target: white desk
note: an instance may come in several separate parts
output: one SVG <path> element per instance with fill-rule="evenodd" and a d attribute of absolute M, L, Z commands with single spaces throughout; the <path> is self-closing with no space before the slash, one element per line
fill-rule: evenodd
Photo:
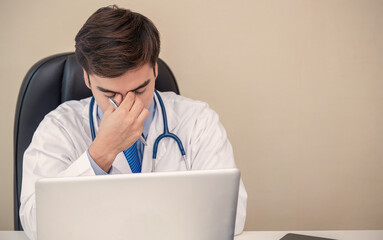
<path fill-rule="evenodd" d="M 319 237 L 331 238 L 341 240 L 383 240 L 383 230 L 368 230 L 364 231 L 247 231 L 235 237 L 235 240 L 278 240 L 288 233 L 293 233 L 305 235 L 309 235 Z"/>
<path fill-rule="evenodd" d="M 299 234 L 310 235 L 319 237 L 323 237 L 332 238 L 340 240 L 383 240 L 383 230 L 368 230 L 364 231 L 247 231 L 235 237 L 235 240 L 278 240 L 284 236 L 285 234 L 290 232 Z M 23 231 L 0 231 L 0 240 L 28 240 Z"/>

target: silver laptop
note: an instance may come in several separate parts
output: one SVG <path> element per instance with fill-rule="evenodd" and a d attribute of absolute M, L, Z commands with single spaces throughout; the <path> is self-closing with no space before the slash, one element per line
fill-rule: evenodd
<path fill-rule="evenodd" d="M 100 239 L 117 240 L 181 240 L 226 240 L 234 238 L 234 232 L 240 176 L 239 169 L 227 169 L 223 170 L 215 170 L 180 172 L 131 174 L 123 175 L 60 178 L 40 179 L 36 185 L 37 235 L 39 240 L 77 240 L 96 240 Z"/>

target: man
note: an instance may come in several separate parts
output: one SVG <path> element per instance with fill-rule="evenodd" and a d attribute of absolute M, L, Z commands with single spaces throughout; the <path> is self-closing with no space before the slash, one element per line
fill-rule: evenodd
<path fill-rule="evenodd" d="M 235 167 L 232 149 L 223 127 L 219 122 L 217 114 L 204 103 L 188 99 L 170 92 L 158 93 L 162 99 L 167 113 L 169 130 L 180 138 L 184 145 L 187 161 L 183 160 L 177 144 L 173 139 L 163 139 L 159 145 L 156 161 L 152 161 L 153 147 L 154 141 L 163 130 L 162 112 L 154 88 L 158 72 L 157 61 L 160 49 L 160 40 L 158 31 L 151 21 L 138 13 L 113 6 L 99 9 L 87 21 L 76 36 L 76 57 L 83 68 L 85 84 L 92 92 L 95 100 L 94 107 L 90 107 L 92 98 L 66 102 L 46 116 L 37 129 L 30 145 L 24 154 L 23 177 L 20 214 L 21 222 L 28 238 L 36 239 L 35 183 L 39 178 L 144 172 L 159 171 L 176 171 L 227 168 Z M 237 213 L 235 234 L 243 231 L 246 213 L 247 194 L 241 180 Z M 146 139 L 147 145 L 143 144 L 142 138 Z M 90 108 L 93 114 L 88 114 Z"/>

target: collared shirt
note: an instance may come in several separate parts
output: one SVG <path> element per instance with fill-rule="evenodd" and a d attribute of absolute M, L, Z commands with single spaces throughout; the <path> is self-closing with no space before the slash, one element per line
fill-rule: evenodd
<path fill-rule="evenodd" d="M 148 135 L 150 126 L 154 118 L 154 116 L 156 108 L 156 104 L 154 98 L 152 102 L 152 103 L 148 110 L 149 110 L 149 114 L 147 118 L 144 122 L 143 133 L 142 133 L 145 140 L 146 140 Z M 89 150 L 87 150 L 87 154 L 91 165 L 96 175 L 104 175 L 109 174 L 100 168 L 97 164 L 92 158 L 89 153 Z M 141 163 L 142 165 L 143 154 L 145 145 L 139 140 L 137 141 L 137 145 L 138 155 Z M 100 125 L 103 114 L 102 110 L 97 106 L 97 124 Z"/>

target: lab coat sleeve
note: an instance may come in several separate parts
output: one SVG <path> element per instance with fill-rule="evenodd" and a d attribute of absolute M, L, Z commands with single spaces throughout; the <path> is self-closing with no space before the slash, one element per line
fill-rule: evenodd
<path fill-rule="evenodd" d="M 43 178 L 77 176 L 84 176 L 95 175 L 88 158 L 86 151 L 82 151 L 62 124 L 56 118 L 46 116 L 37 129 L 30 145 L 24 154 L 23 165 L 23 174 L 21 196 L 20 219 L 25 232 L 29 239 L 36 239 L 36 213 L 35 190 L 35 184 L 38 179 Z"/>
<path fill-rule="evenodd" d="M 191 147 L 188 156 L 192 156 L 192 169 L 213 169 L 236 168 L 236 165 L 234 159 L 232 147 L 227 137 L 226 131 L 220 122 L 217 114 L 207 106 L 195 116 L 198 116 L 192 131 Z M 247 193 L 241 178 L 240 182 L 235 229 L 235 235 L 239 234 L 243 231 L 246 217 Z"/>

